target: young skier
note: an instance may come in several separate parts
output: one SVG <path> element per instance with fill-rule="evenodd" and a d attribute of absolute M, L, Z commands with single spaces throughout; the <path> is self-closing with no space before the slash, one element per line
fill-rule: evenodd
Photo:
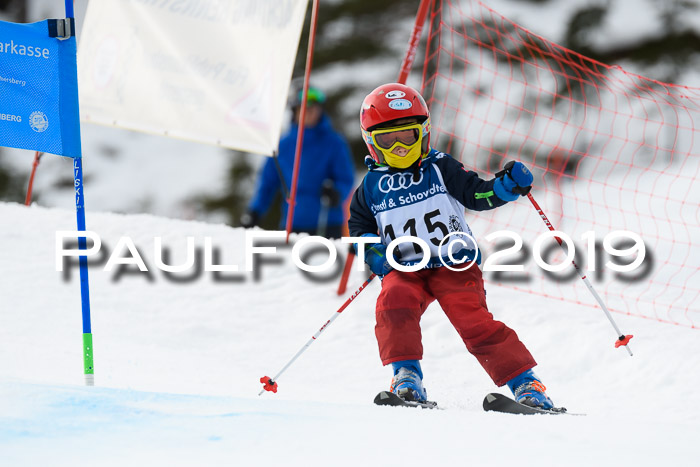
<path fill-rule="evenodd" d="M 390 83 L 378 87 L 364 99 L 360 115 L 361 129 L 370 154 L 365 160 L 370 170 L 354 194 L 350 210 L 349 229 L 352 236 L 380 237 L 381 242 L 365 244 L 365 259 L 372 271 L 382 277 L 382 289 L 377 300 L 375 331 L 382 363 L 393 367 L 392 391 L 404 400 L 427 401 L 427 395 L 422 383 L 423 374 L 420 363 L 423 353 L 420 324 L 421 316 L 431 302 L 436 299 L 471 353 L 475 356 L 497 386 L 508 385 L 518 403 L 550 410 L 554 405 L 545 392 L 545 387 L 531 370 L 537 363 L 513 330 L 493 318 L 486 305 L 478 248 L 467 242 L 458 244 L 450 260 L 446 247 L 438 248 L 442 239 L 455 231 L 472 235 L 464 217 L 464 208 L 480 211 L 496 208 L 527 194 L 534 178 L 521 162 L 507 163 L 505 172 L 494 180 L 485 181 L 450 156 L 430 148 L 430 117 L 426 102 L 416 90 L 402 84 Z M 392 268 L 386 257 L 387 246 L 394 238 L 409 235 L 425 240 L 430 250 L 430 261 L 416 272 L 403 272 Z M 415 243 L 403 242 L 394 251 L 394 258 L 402 265 L 416 265 L 423 257 L 423 251 Z M 470 268 L 457 271 L 446 267 L 463 268 L 461 260 L 476 261 Z"/>

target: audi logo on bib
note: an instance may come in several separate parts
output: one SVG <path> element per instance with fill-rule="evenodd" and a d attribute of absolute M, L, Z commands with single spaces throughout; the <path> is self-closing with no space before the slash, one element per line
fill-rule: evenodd
<path fill-rule="evenodd" d="M 414 182 L 412 173 L 402 173 L 386 174 L 381 177 L 378 182 L 378 187 L 381 192 L 386 193 L 408 188 L 415 185 L 419 185 L 423 180 L 423 174 L 421 171 L 419 180 Z"/>

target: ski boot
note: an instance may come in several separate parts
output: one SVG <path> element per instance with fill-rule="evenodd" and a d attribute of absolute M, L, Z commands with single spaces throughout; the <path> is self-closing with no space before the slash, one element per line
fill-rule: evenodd
<path fill-rule="evenodd" d="M 546 410 L 551 410 L 554 406 L 552 401 L 545 392 L 546 388 L 532 370 L 527 370 L 506 383 L 514 395 L 515 400 L 521 404 Z"/>
<path fill-rule="evenodd" d="M 422 371 L 418 360 L 406 360 L 392 363 L 394 374 L 391 385 L 390 391 L 406 401 L 424 402 L 427 401 L 427 394 L 422 382 Z"/>

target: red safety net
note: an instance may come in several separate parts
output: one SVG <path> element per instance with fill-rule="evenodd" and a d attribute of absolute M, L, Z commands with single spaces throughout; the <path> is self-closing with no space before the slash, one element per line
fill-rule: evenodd
<path fill-rule="evenodd" d="M 572 237 L 579 264 L 612 311 L 693 327 L 700 327 L 700 240 L 700 211 L 700 189 L 693 189 L 700 171 L 700 135 L 694 121 L 700 121 L 700 89 L 666 84 L 629 73 L 619 67 L 602 64 L 553 43 L 521 27 L 477 1 L 435 0 L 429 18 L 430 26 L 421 87 L 431 109 L 433 147 L 449 153 L 486 179 L 510 160 L 520 160 L 532 170 L 535 179 L 532 193 L 555 228 Z M 490 212 L 468 212 L 468 221 L 489 264 L 524 264 L 524 272 L 485 272 L 486 281 L 563 301 L 598 306 L 572 267 L 550 274 L 534 264 L 534 241 L 547 229 L 526 197 L 516 203 Z M 638 250 L 616 260 L 602 245 L 607 235 L 610 246 L 622 249 L 634 246 L 635 240 L 609 236 L 620 229 L 640 236 L 646 250 L 645 260 L 631 272 L 615 272 L 607 262 L 626 264 L 632 262 Z M 523 238 L 523 248 L 496 258 L 493 253 L 513 245 L 514 240 L 485 240 L 486 235 L 503 229 L 514 232 Z M 552 239 L 544 244 L 541 256 L 553 265 L 567 261 Z"/>

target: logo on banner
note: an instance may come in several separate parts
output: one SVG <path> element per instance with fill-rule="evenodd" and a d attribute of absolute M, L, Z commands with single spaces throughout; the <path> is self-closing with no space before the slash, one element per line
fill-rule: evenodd
<path fill-rule="evenodd" d="M 22 121 L 21 116 L 15 115 L 10 114 L 0 113 L 0 120 L 15 122 L 20 122 Z"/>
<path fill-rule="evenodd" d="M 47 129 L 49 124 L 48 119 L 44 113 L 40 111 L 36 111 L 31 113 L 29 119 L 29 124 L 32 129 L 37 132 L 43 132 Z"/>
<path fill-rule="evenodd" d="M 22 24 L 0 21 L 0 36 L 2 43 L 0 50 L 0 137 L 0 146 L 44 152 L 69 157 L 81 157 L 81 152 L 76 67 L 76 44 L 73 36 L 63 41 L 49 35 L 52 24 L 51 19 L 39 22 Z"/>
<path fill-rule="evenodd" d="M 419 181 L 413 181 L 413 173 L 402 173 L 386 174 L 381 177 L 378 183 L 378 187 L 381 192 L 386 193 L 393 191 L 410 188 L 411 186 L 418 185 L 423 181 L 423 173 L 421 171 Z"/>

